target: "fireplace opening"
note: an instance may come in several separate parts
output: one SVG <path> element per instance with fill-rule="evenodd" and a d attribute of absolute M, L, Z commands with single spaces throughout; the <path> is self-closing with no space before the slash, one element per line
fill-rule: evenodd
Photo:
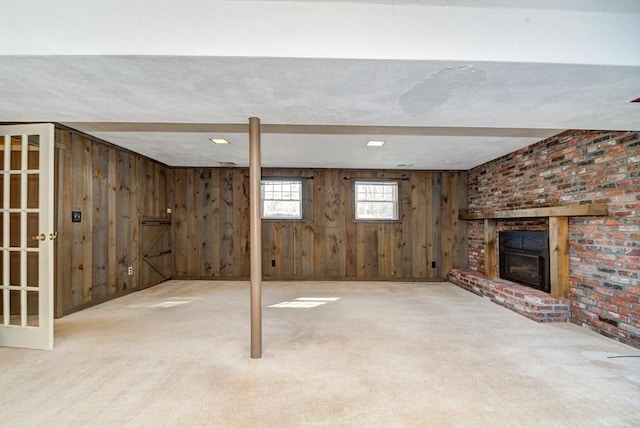
<path fill-rule="evenodd" d="M 549 245 L 548 232 L 504 231 L 499 233 L 499 262 L 500 278 L 515 282 L 550 293 Z"/>

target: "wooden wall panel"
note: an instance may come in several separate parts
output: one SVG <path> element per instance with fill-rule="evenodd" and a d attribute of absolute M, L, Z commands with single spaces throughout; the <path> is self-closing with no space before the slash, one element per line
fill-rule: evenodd
<path fill-rule="evenodd" d="M 168 217 L 166 209 L 173 206 L 171 187 L 173 183 L 167 167 L 83 134 L 59 127 L 56 131 L 56 228 L 58 235 L 56 242 L 56 316 L 61 316 L 105 301 L 138 289 L 138 272 L 140 268 L 138 249 L 139 221 L 141 217 Z M 71 223 L 71 211 L 81 211 L 83 220 L 79 223 Z M 128 275 L 128 266 L 133 266 L 133 275 Z"/>
<path fill-rule="evenodd" d="M 93 199 L 93 216 L 88 215 L 86 219 L 88 224 L 90 219 L 96 225 L 93 228 L 92 251 L 93 262 L 90 269 L 85 269 L 85 271 L 91 273 L 93 280 L 88 281 L 92 288 L 89 295 L 102 300 L 108 296 L 108 286 L 109 280 L 108 261 L 109 229 L 110 225 L 109 218 L 109 207 L 108 202 L 109 194 L 107 177 L 109 173 L 109 148 L 104 145 L 96 145 L 91 161 L 92 173 L 91 171 L 92 178 L 91 182 Z"/>
<path fill-rule="evenodd" d="M 220 271 L 217 277 L 224 278 L 234 278 L 235 264 L 233 259 L 234 253 L 234 232 L 233 228 L 234 224 L 234 211 L 233 206 L 234 202 L 233 195 L 233 171 L 230 169 L 221 170 L 219 179 L 221 184 L 220 191 L 221 204 L 220 205 L 220 252 Z M 242 276 L 248 277 L 248 273 Z M 180 191 L 177 187 L 176 192 Z M 246 257 L 250 257 L 247 253 Z"/>
<path fill-rule="evenodd" d="M 459 210 L 466 207 L 466 172 L 333 170 L 327 169 L 262 169 L 263 177 L 301 177 L 303 185 L 303 219 L 282 221 L 266 220 L 262 221 L 263 273 L 264 279 L 304 279 L 327 280 L 350 279 L 383 280 L 442 280 L 451 267 L 466 267 L 466 224 L 457 220 Z M 175 193 L 174 218 L 176 277 L 187 279 L 245 279 L 249 278 L 248 227 L 248 171 L 244 168 L 221 168 L 197 169 L 175 168 L 173 172 Z M 400 218 L 397 222 L 354 222 L 353 188 L 355 179 L 384 178 L 399 180 Z M 199 260 L 204 269 L 191 266 L 188 260 Z M 187 224 L 197 221 L 199 225 Z"/>
<path fill-rule="evenodd" d="M 208 207 L 212 203 L 211 198 L 210 188 L 212 180 L 211 177 L 212 173 L 211 170 L 205 170 L 200 172 L 196 178 L 196 193 L 197 197 L 194 201 L 194 206 L 197 206 L 198 215 L 200 218 L 199 231 L 197 232 L 199 248 L 199 263 L 201 275 L 206 276 L 210 274 L 211 270 L 211 265 L 213 261 L 212 248 L 210 238 L 212 227 L 211 217 L 213 216 L 213 209 L 209 210 Z"/>
<path fill-rule="evenodd" d="M 183 277 L 191 275 L 195 275 L 195 272 L 188 272 L 187 265 L 187 256 L 189 252 L 187 247 L 190 237 L 187 227 L 187 182 L 186 184 L 188 170 L 183 169 L 179 169 L 174 171 L 174 187 L 179 190 L 174 193 L 174 206 L 172 210 L 174 237 L 175 273 L 177 277 Z"/>
<path fill-rule="evenodd" d="M 117 158 L 116 171 L 116 261 L 117 265 L 116 284 L 116 293 L 126 292 L 128 289 L 132 288 L 129 283 L 129 276 L 127 271 L 130 261 L 130 254 L 133 249 L 132 242 L 128 239 L 131 235 L 129 217 L 130 194 L 129 183 L 130 169 L 129 158 L 129 154 L 125 152 L 118 152 L 116 158 Z"/>
<path fill-rule="evenodd" d="M 57 216 L 56 315 L 60 316 L 138 289 L 139 254 L 138 241 L 140 217 L 172 218 L 173 270 L 177 278 L 197 278 L 246 279 L 249 275 L 248 171 L 244 168 L 170 168 L 80 133 L 60 128 L 56 132 Z M 263 176 L 301 177 L 303 184 L 303 219 L 294 221 L 263 221 L 263 255 L 264 277 L 275 279 L 377 279 L 424 280 L 444 278 L 450 267 L 464 267 L 466 262 L 466 223 L 457 221 L 458 211 L 466 206 L 466 172 L 328 170 L 324 169 L 263 169 Z M 399 180 L 400 218 L 396 223 L 354 222 L 353 181 L 360 178 L 387 178 Z M 82 223 L 71 223 L 71 210 L 83 213 Z M 134 275 L 127 275 L 128 266 L 134 267 Z"/>
<path fill-rule="evenodd" d="M 235 168 L 232 171 L 233 195 L 233 218 L 232 231 L 234 246 L 232 254 L 233 256 L 233 277 L 240 277 L 250 270 L 249 243 L 249 192 L 248 173 L 245 169 Z"/>

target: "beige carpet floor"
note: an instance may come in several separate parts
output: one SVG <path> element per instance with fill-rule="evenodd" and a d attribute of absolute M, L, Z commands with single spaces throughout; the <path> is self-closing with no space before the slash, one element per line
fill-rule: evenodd
<path fill-rule="evenodd" d="M 333 282 L 264 282 L 264 357 L 255 361 L 249 358 L 249 286 L 247 282 L 172 281 L 57 320 L 55 349 L 50 352 L 0 348 L 0 427 L 563 427 L 640 427 L 640 350 L 619 343 L 572 324 L 538 324 L 448 283 Z M 280 307 L 268 307 L 281 302 L 293 302 Z"/>

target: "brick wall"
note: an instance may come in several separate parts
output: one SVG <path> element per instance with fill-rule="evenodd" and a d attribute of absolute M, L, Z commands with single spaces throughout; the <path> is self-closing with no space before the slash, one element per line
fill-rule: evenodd
<path fill-rule="evenodd" d="M 608 204 L 609 217 L 571 217 L 569 223 L 571 321 L 628 344 L 640 348 L 640 132 L 569 131 L 469 170 L 469 211 L 503 210 L 585 203 Z M 483 223 L 479 221 L 469 222 L 469 264 L 471 269 L 484 273 L 484 254 Z M 499 224 L 499 229 L 539 230 L 540 224 L 518 224 L 506 221 Z"/>

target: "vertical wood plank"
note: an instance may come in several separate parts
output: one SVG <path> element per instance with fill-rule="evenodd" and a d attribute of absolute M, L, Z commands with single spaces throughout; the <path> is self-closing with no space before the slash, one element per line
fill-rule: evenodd
<path fill-rule="evenodd" d="M 295 260 L 294 255 L 297 250 L 295 238 L 295 227 L 299 220 L 291 220 L 293 221 L 286 222 L 282 224 L 284 235 L 284 243 L 282 251 L 283 260 L 282 269 L 282 279 L 290 279 L 294 277 L 295 265 Z"/>
<path fill-rule="evenodd" d="M 177 278 L 185 278 L 192 274 L 187 270 L 188 246 L 188 241 L 189 237 L 187 219 L 188 214 L 187 201 L 187 193 L 186 189 L 187 169 L 175 169 L 174 174 L 175 189 L 174 192 L 174 208 L 172 213 L 174 234 L 174 246 L 173 246 L 175 257 L 175 274 Z"/>
<path fill-rule="evenodd" d="M 212 224 L 211 220 L 213 215 L 212 192 L 212 173 L 211 169 L 201 169 L 199 175 L 198 195 L 200 195 L 199 200 L 199 211 L 201 216 L 200 229 L 200 233 L 196 235 L 200 246 L 201 254 L 201 276 L 204 278 L 213 278 L 212 265 L 212 241 L 211 237 L 212 231 Z"/>
<path fill-rule="evenodd" d="M 191 169 L 188 171 L 187 190 L 187 196 L 189 203 L 188 216 L 186 220 L 189 232 L 189 243 L 190 254 L 188 258 L 188 271 L 193 273 L 196 278 L 203 278 L 202 247 L 202 236 L 201 232 L 202 214 L 203 216 L 200 190 L 201 178 L 201 170 L 197 169 Z"/>
<path fill-rule="evenodd" d="M 379 254 L 378 245 L 379 240 L 378 237 L 378 225 L 374 223 L 370 224 L 365 224 L 365 277 L 368 279 L 376 279 L 378 271 L 378 252 Z"/>
<path fill-rule="evenodd" d="M 156 187 L 161 190 L 158 193 L 158 200 L 157 213 L 158 217 L 170 217 L 170 213 L 167 213 L 167 208 L 171 208 L 172 204 L 170 200 L 173 194 L 172 190 L 169 185 L 170 182 L 169 177 L 170 171 L 166 168 L 160 165 L 156 165 Z"/>
<path fill-rule="evenodd" d="M 377 256 L 377 266 L 378 268 L 376 277 L 379 279 L 390 279 L 390 256 L 389 258 L 390 253 L 387 247 L 387 241 L 386 230 L 388 229 L 388 225 L 382 224 L 377 224 L 377 239 L 378 237 L 377 247 L 378 251 Z"/>
<path fill-rule="evenodd" d="M 233 210 L 234 214 L 233 221 L 233 231 L 236 242 L 234 245 L 233 256 L 233 275 L 237 278 L 248 278 L 250 274 L 249 232 L 249 185 L 248 170 L 245 168 L 234 168 L 232 171 L 233 193 Z"/>
<path fill-rule="evenodd" d="M 497 258 L 498 245 L 497 238 L 497 223 L 495 219 L 484 219 L 484 231 L 485 253 L 485 275 L 488 277 L 498 277 Z"/>
<path fill-rule="evenodd" d="M 144 201 L 143 205 L 142 216 L 154 217 L 158 217 L 158 197 L 157 195 L 160 190 L 156 183 L 156 170 L 154 165 L 150 160 L 141 160 L 140 165 L 141 169 L 140 173 L 142 177 L 141 182 L 140 199 Z"/>
<path fill-rule="evenodd" d="M 92 217 L 93 221 L 92 238 L 92 247 L 93 261 L 91 264 L 93 285 L 92 286 L 92 299 L 105 299 L 108 294 L 108 256 L 109 216 L 108 195 L 109 151 L 107 147 L 103 145 L 96 145 L 93 150 L 92 163 L 92 178 L 91 182 L 93 199 L 92 200 Z M 87 144 L 92 144 L 89 140 Z"/>
<path fill-rule="evenodd" d="M 108 276 L 108 286 L 107 295 L 114 296 L 117 292 L 117 269 L 118 267 L 116 247 L 117 233 L 117 177 L 117 154 L 115 148 L 111 147 L 108 150 L 108 172 L 107 185 L 108 221 L 107 254 Z"/>
<path fill-rule="evenodd" d="M 413 237 L 412 222 L 412 218 L 413 214 L 411 196 L 411 183 L 407 180 L 399 180 L 398 184 L 399 188 L 400 210 L 401 220 L 402 226 L 401 230 L 400 251 L 400 268 L 398 273 L 403 278 L 412 279 L 413 271 L 413 264 L 414 264 L 412 247 L 411 245 Z"/>
<path fill-rule="evenodd" d="M 412 278 L 417 279 L 422 279 L 427 277 L 427 230 L 425 222 L 425 214 L 427 205 L 426 196 L 426 183 L 422 180 L 413 178 L 410 182 L 411 190 L 411 222 L 412 238 L 411 242 L 412 248 Z"/>
<path fill-rule="evenodd" d="M 338 279 L 340 274 L 340 264 L 339 262 L 342 250 L 339 244 L 339 225 L 340 205 L 338 183 L 338 170 L 325 170 L 324 191 L 324 207 L 323 220 L 325 243 L 324 252 L 325 250 L 325 274 L 327 278 Z"/>
<path fill-rule="evenodd" d="M 133 274 L 129 275 L 129 285 L 131 289 L 136 289 L 140 287 L 138 281 L 140 268 L 139 259 L 139 245 L 138 235 L 140 220 L 140 212 L 138 203 L 141 199 L 138 192 L 140 173 L 140 166 L 141 158 L 129 153 L 129 164 L 130 166 L 128 179 L 129 189 L 129 210 L 128 217 L 130 233 L 130 239 L 128 242 L 129 267 L 133 267 Z"/>
<path fill-rule="evenodd" d="M 72 223 L 72 233 L 73 241 L 71 255 L 72 264 L 71 283 L 71 299 L 70 306 L 79 306 L 84 303 L 83 296 L 83 282 L 84 256 L 83 245 L 84 247 L 83 223 Z M 85 182 L 83 171 L 84 150 L 81 138 L 75 134 L 72 134 L 70 147 L 71 157 L 71 206 L 74 211 L 83 211 L 84 204 L 83 201 Z M 83 217 L 87 215 L 85 210 Z"/>
<path fill-rule="evenodd" d="M 210 201 L 211 217 L 209 221 L 210 227 L 209 238 L 210 236 L 211 256 L 211 278 L 218 278 L 220 275 L 220 231 L 219 227 L 220 223 L 220 176 L 219 169 L 212 169 L 211 172 L 211 199 Z"/>
<path fill-rule="evenodd" d="M 283 267 L 284 259 L 282 250 L 285 238 L 283 235 L 283 228 L 281 223 L 272 222 L 270 226 L 272 231 L 272 244 L 270 249 L 271 257 L 269 261 L 269 266 L 271 266 L 271 260 L 274 260 L 275 260 L 276 266 L 271 268 L 271 273 L 272 277 L 277 278 L 283 278 Z"/>
<path fill-rule="evenodd" d="M 341 272 L 342 278 L 348 279 L 357 277 L 357 224 L 354 220 L 354 188 L 353 181 L 348 178 L 348 171 L 339 170 L 337 177 L 338 182 L 336 183 L 339 188 L 341 211 L 340 215 L 342 216 L 340 228 L 341 246 L 343 247 Z"/>
<path fill-rule="evenodd" d="M 129 217 L 129 202 L 130 196 L 128 184 L 129 176 L 129 154 L 122 152 L 117 152 L 117 183 L 116 206 L 116 223 L 118 226 L 116 232 L 116 252 L 117 262 L 116 285 L 117 294 L 131 289 L 127 272 L 129 264 L 128 241 L 131 236 Z"/>
<path fill-rule="evenodd" d="M 433 192 L 432 177 L 433 173 L 429 172 L 419 172 L 419 179 L 425 183 L 425 189 L 424 222 L 426 245 L 426 278 L 431 279 L 436 278 L 435 274 L 436 270 L 432 266 L 432 264 L 435 260 L 437 266 L 439 259 L 439 255 L 434 254 L 434 228 Z"/>
<path fill-rule="evenodd" d="M 356 274 L 357 278 L 366 278 L 366 270 L 365 247 L 365 224 L 361 222 L 356 224 L 356 248 L 357 270 Z"/>
<path fill-rule="evenodd" d="M 161 211 L 162 209 L 162 217 L 172 218 L 172 223 L 169 235 L 169 245 L 172 250 L 172 254 L 169 262 L 170 268 L 169 268 L 171 277 L 175 278 L 176 274 L 175 259 L 175 242 L 176 236 L 175 231 L 175 227 L 173 219 L 173 214 L 175 211 L 175 169 L 163 169 L 160 178 L 165 184 L 163 188 L 165 192 L 164 196 L 161 198 L 162 202 Z M 167 208 L 171 208 L 171 213 L 167 213 Z"/>
<path fill-rule="evenodd" d="M 301 254 L 302 260 L 302 278 L 313 278 L 315 274 L 315 212 L 313 208 L 314 204 L 314 195 L 315 183 L 319 178 L 319 170 L 313 170 L 307 174 L 314 178 L 303 182 L 303 214 L 305 218 L 304 225 L 301 232 L 301 239 L 302 245 L 298 250 L 298 254 Z"/>
<path fill-rule="evenodd" d="M 302 221 L 296 221 L 293 228 L 293 239 L 294 247 L 292 253 L 292 278 L 304 278 L 303 269 L 303 261 L 306 253 L 305 249 L 303 245 L 303 231 L 305 226 L 305 222 L 304 217 Z"/>
<path fill-rule="evenodd" d="M 71 195 L 72 191 L 71 170 L 71 136 L 68 131 L 56 130 L 56 156 L 58 160 L 57 195 L 57 224 L 58 238 L 55 245 L 57 254 L 56 263 L 56 318 L 64 315 L 67 309 L 73 305 L 72 294 L 72 261 L 70 257 L 74 240 L 71 219 L 72 204 Z"/>
<path fill-rule="evenodd" d="M 549 236 L 550 258 L 550 272 L 551 296 L 560 299 L 569 297 L 569 271 L 568 228 L 568 217 L 562 217 L 549 217 Z"/>
<path fill-rule="evenodd" d="M 436 269 L 431 269 L 433 278 L 443 278 L 442 266 L 443 262 L 442 255 L 442 233 L 443 211 L 443 203 L 442 172 L 432 173 L 431 181 L 432 195 L 432 201 L 431 210 L 433 217 L 432 223 L 433 227 L 432 242 L 434 259 L 431 260 L 436 262 Z"/>
<path fill-rule="evenodd" d="M 456 234 L 455 239 L 455 246 L 452 251 L 454 255 L 453 259 L 455 262 L 452 268 L 467 268 L 469 259 L 468 254 L 467 221 L 461 221 L 459 218 L 460 210 L 467 209 L 468 193 L 468 178 L 466 170 L 458 173 L 456 180 L 456 185 L 454 191 L 457 196 L 456 205 L 456 209 L 454 213 Z"/>
<path fill-rule="evenodd" d="M 457 221 L 457 215 L 454 219 L 455 211 L 453 207 L 453 202 L 458 199 L 454 193 L 455 189 L 453 181 L 453 177 L 455 173 L 445 172 L 442 175 L 442 196 L 441 247 L 440 279 L 444 279 L 451 268 L 453 264 L 453 257 L 452 250 L 455 244 L 454 237 L 454 228 Z"/>
<path fill-rule="evenodd" d="M 234 215 L 233 206 L 234 202 L 233 181 L 233 174 L 228 168 L 222 171 L 221 179 L 220 226 L 221 239 L 220 246 L 220 278 L 234 278 L 234 266 L 233 262 L 234 250 L 233 215 Z"/>
<path fill-rule="evenodd" d="M 314 215 L 314 279 L 326 278 L 326 265 L 325 240 L 324 215 L 325 197 L 325 175 L 319 173 L 314 181 L 313 203 Z"/>
<path fill-rule="evenodd" d="M 272 250 L 276 244 L 273 241 L 273 230 L 274 224 L 271 222 L 263 221 L 261 230 L 262 250 L 262 260 L 263 274 L 264 278 L 269 278 L 274 277 L 274 268 L 272 265 L 272 260 L 276 260 L 272 256 Z"/>

